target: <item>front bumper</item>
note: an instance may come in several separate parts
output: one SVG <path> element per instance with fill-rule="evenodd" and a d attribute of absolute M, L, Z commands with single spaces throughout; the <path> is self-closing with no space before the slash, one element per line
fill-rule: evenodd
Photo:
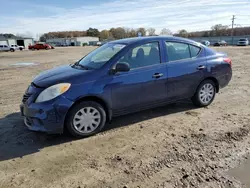
<path fill-rule="evenodd" d="M 66 117 L 66 115 L 70 107 L 72 106 L 73 102 L 63 96 L 60 96 L 55 99 L 48 101 L 40 103 L 28 103 L 28 100 L 27 102 L 20 105 L 20 110 L 23 117 L 24 115 L 24 122 L 28 129 L 35 131 L 39 131 L 51 133 L 63 133 L 64 126 L 64 122 Z"/>
<path fill-rule="evenodd" d="M 249 44 L 245 43 L 237 43 L 238 46 L 247 46 Z"/>

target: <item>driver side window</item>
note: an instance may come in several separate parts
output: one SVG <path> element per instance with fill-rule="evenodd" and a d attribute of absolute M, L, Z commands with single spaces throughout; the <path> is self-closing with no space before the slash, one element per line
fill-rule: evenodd
<path fill-rule="evenodd" d="M 127 63 L 130 65 L 130 69 L 133 69 L 142 67 L 149 66 L 157 64 L 160 64 L 160 58 L 159 43 L 157 42 L 150 42 L 152 43 L 147 43 L 136 47 L 129 50 L 119 61 L 119 62 L 123 63 Z"/>

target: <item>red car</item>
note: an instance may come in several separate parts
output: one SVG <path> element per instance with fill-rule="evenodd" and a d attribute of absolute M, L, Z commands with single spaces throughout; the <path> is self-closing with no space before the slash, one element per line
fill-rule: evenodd
<path fill-rule="evenodd" d="M 35 50 L 46 49 L 46 50 L 50 49 L 54 49 L 54 47 L 48 44 L 36 44 L 34 45 L 30 45 L 28 48 L 31 50 Z"/>

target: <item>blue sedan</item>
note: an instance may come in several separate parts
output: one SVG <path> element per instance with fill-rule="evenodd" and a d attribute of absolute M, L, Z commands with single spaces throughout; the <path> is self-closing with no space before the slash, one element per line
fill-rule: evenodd
<path fill-rule="evenodd" d="M 228 84 L 232 76 L 231 61 L 225 54 L 217 52 L 199 43 L 186 39 L 174 37 L 139 37 L 114 41 L 107 43 L 93 51 L 74 64 L 61 66 L 44 72 L 37 76 L 32 82 L 24 94 L 20 108 L 23 116 L 25 124 L 30 130 L 37 131 L 42 131 L 50 133 L 62 133 L 66 128 L 73 136 L 80 137 L 86 137 L 100 132 L 104 127 L 107 121 L 110 121 L 113 117 L 147 109 L 172 103 L 181 99 L 191 99 L 196 107 L 205 107 L 212 103 L 216 94 L 222 88 Z"/>

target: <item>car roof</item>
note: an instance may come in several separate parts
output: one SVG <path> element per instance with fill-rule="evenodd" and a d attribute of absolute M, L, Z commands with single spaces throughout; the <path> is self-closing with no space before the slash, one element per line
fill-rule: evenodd
<path fill-rule="evenodd" d="M 145 37 L 137 37 L 122 39 L 109 42 L 109 43 L 126 44 L 126 45 L 136 43 L 142 43 L 155 40 L 159 40 L 174 41 L 185 42 L 194 44 L 199 45 L 199 43 L 195 42 L 195 41 L 184 38 L 171 36 L 149 36 Z"/>

